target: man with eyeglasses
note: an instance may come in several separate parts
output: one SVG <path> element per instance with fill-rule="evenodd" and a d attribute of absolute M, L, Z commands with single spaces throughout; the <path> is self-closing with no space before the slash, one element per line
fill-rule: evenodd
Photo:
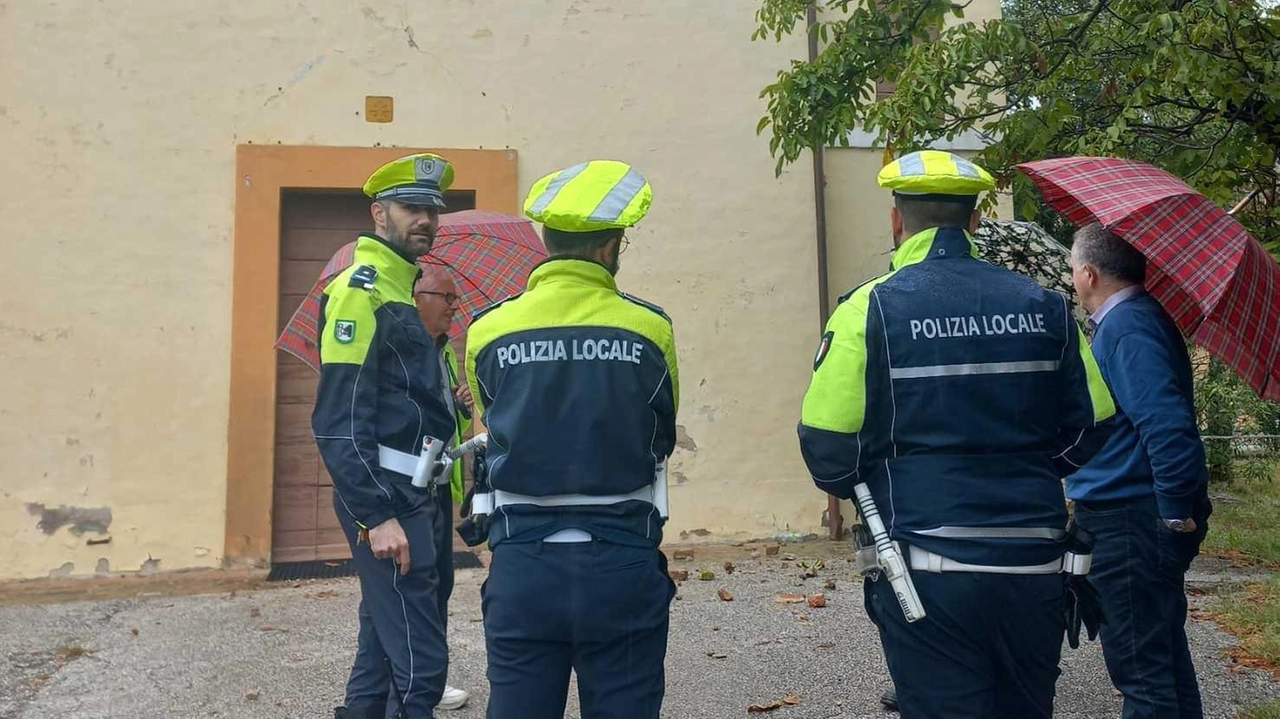
<path fill-rule="evenodd" d="M 450 273 L 440 265 L 420 263 L 422 274 L 414 286 L 414 301 L 428 335 L 434 344 L 440 375 L 440 394 L 456 419 L 457 428 L 452 444 L 457 445 L 470 423 L 472 402 L 469 388 L 459 382 L 457 356 L 449 341 L 449 332 L 459 305 L 458 288 Z M 463 500 L 463 462 L 454 462 L 448 476 L 440 478 L 435 497 L 436 564 L 439 577 L 437 600 L 441 619 L 447 630 L 448 604 L 454 585 L 454 570 L 452 546 L 453 506 Z M 469 700 L 469 692 L 446 684 L 438 708 L 449 710 L 463 708 Z M 446 480 L 450 491 L 443 491 Z"/>

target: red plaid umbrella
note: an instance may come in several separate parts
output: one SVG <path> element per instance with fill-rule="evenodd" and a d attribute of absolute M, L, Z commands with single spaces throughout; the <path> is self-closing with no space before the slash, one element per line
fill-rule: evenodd
<path fill-rule="evenodd" d="M 421 259 L 421 263 L 441 265 L 449 271 L 459 289 L 460 303 L 449 338 L 456 339 L 464 334 L 473 314 L 495 302 L 523 290 L 526 279 L 536 264 L 546 257 L 546 252 L 530 221 L 489 211 L 471 210 L 442 215 L 433 251 Z M 320 319 L 320 299 L 328 283 L 353 263 L 355 241 L 339 249 L 327 264 L 316 283 L 287 324 L 275 346 L 292 354 L 318 371 L 320 362 L 317 342 Z"/>
<path fill-rule="evenodd" d="M 1264 399 L 1280 401 L 1280 265 L 1224 210 L 1169 173 L 1146 163 L 1110 158 L 1076 157 L 1033 162 L 1016 166 L 1036 182 L 1046 202 L 1078 226 L 1097 221 L 1141 251 L 1150 263 L 1146 290 L 1162 304 L 1188 337 L 1233 368 Z"/>

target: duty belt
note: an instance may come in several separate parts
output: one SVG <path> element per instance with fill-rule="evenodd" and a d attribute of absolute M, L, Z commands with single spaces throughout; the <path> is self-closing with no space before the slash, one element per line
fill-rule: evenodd
<path fill-rule="evenodd" d="M 1091 568 L 1092 557 L 1091 548 L 1077 547 L 1071 544 L 1061 557 L 1042 564 L 1010 566 L 972 564 L 961 562 L 910 544 L 907 551 L 909 569 L 934 573 L 962 572 L 1028 575 L 1065 573 L 1080 576 L 1087 575 Z M 1055 528 L 1027 527 L 989 527 L 942 526 L 931 529 L 914 531 L 913 534 L 936 538 L 957 539 L 1038 539 L 1061 541 L 1070 537 L 1067 531 Z M 860 566 L 875 567 L 874 547 L 866 547 L 864 541 L 855 556 Z"/>
<path fill-rule="evenodd" d="M 571 494 L 549 495 L 525 495 L 496 489 L 485 493 L 475 492 L 472 501 L 472 513 L 485 515 L 492 514 L 499 507 L 516 504 L 526 504 L 545 507 L 602 506 L 629 501 L 642 501 L 653 505 L 663 519 L 669 518 L 669 505 L 667 475 L 667 464 L 665 460 L 655 465 L 653 482 L 626 494 L 604 495 Z"/>
<path fill-rule="evenodd" d="M 384 445 L 378 445 L 379 464 L 381 468 L 412 478 L 416 470 L 419 456 L 391 448 Z M 436 484 L 442 486 L 449 484 L 451 473 L 442 471 L 441 476 L 437 478 Z"/>
<path fill-rule="evenodd" d="M 909 548 L 909 566 L 913 570 L 935 573 L 960 572 L 1028 575 L 1066 573 L 1076 575 L 1087 575 L 1091 567 L 1091 554 L 1084 555 L 1068 552 L 1059 558 L 1042 564 L 1015 566 L 983 565 L 963 563 L 912 545 Z"/>
<path fill-rule="evenodd" d="M 547 507 L 604 506 L 629 501 L 642 501 L 656 506 L 665 517 L 666 513 L 665 499 L 659 489 L 659 482 L 665 485 L 665 475 L 662 478 L 629 493 L 609 495 L 568 494 L 552 495 L 526 495 L 496 489 L 489 493 L 475 494 L 472 501 L 473 512 L 479 514 L 492 514 L 496 508 L 509 505 L 524 504 Z"/>

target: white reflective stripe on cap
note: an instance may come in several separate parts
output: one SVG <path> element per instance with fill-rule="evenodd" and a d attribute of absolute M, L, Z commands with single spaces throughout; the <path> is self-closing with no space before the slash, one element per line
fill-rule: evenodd
<path fill-rule="evenodd" d="M 891 379 L 912 379 L 953 376 L 1007 374 L 1057 371 L 1061 363 L 1056 360 L 1037 361 L 1006 362 L 990 363 L 971 363 L 899 368 L 891 369 Z"/>
<path fill-rule="evenodd" d="M 378 453 L 379 467 L 412 478 L 417 468 L 418 456 L 382 445 L 378 445 Z M 445 472 L 435 481 L 439 485 L 449 484 L 450 480 L 449 473 Z"/>
<path fill-rule="evenodd" d="M 529 209 L 530 213 L 537 214 L 543 213 L 559 193 L 571 180 L 587 169 L 589 163 L 581 163 L 561 171 L 544 189 L 543 192 Z"/>
<path fill-rule="evenodd" d="M 912 533 L 932 537 L 959 539 L 1035 539 L 1060 540 L 1066 537 L 1065 530 L 1053 528 L 1025 527 L 980 527 L 943 526 L 932 529 L 912 531 Z"/>
<path fill-rule="evenodd" d="M 625 210 L 642 190 L 646 182 L 645 178 L 633 169 L 629 169 L 627 173 L 614 185 L 596 207 L 588 219 L 594 222 L 616 222 Z"/>
<path fill-rule="evenodd" d="M 923 157 L 917 153 L 911 153 L 899 159 L 900 176 L 904 177 L 913 176 L 925 175 L 925 167 Z"/>
<path fill-rule="evenodd" d="M 959 175 L 966 177 L 979 178 L 980 174 L 975 166 L 971 163 L 959 157 L 954 157 L 955 162 Z"/>
<path fill-rule="evenodd" d="M 956 561 L 912 545 L 909 548 L 909 563 L 912 570 L 936 573 L 955 572 L 965 572 L 999 574 L 1028 575 L 1053 574 L 1061 572 L 1063 567 L 1063 559 L 1058 559 L 1038 565 L 1009 566 L 968 564 Z"/>

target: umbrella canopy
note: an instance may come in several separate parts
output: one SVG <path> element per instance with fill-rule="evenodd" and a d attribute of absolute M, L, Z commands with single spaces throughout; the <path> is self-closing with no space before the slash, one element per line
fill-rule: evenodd
<path fill-rule="evenodd" d="M 983 218 L 973 238 L 980 259 L 1029 277 L 1045 288 L 1065 295 L 1070 300 L 1076 320 L 1083 323 L 1087 316 L 1079 305 L 1071 278 L 1070 251 L 1037 223 Z"/>
<path fill-rule="evenodd" d="M 534 266 L 546 257 L 545 248 L 530 221 L 489 211 L 471 210 L 442 215 L 432 252 L 420 260 L 420 264 L 444 266 L 453 278 L 460 296 L 459 307 L 449 334 L 451 341 L 463 335 L 472 315 L 491 304 L 523 290 L 526 279 Z M 318 371 L 320 363 L 317 341 L 319 331 L 321 299 L 328 282 L 353 264 L 355 241 L 339 249 L 326 265 L 316 283 L 287 324 L 277 341 L 276 347 L 292 354 Z"/>
<path fill-rule="evenodd" d="M 1141 251 L 1150 264 L 1146 286 L 1189 338 L 1234 369 L 1263 399 L 1280 400 L 1280 265 L 1227 212 L 1171 174 L 1147 163 L 1111 158 L 1078 157 L 1039 161 L 1016 166 L 1039 186 L 1046 202 L 1078 226 L 1097 221 Z"/>

